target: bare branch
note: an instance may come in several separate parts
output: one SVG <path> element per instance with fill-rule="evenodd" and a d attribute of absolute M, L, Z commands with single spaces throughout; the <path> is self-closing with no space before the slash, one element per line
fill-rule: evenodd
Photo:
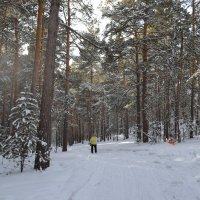
<path fill-rule="evenodd" d="M 72 32 L 80 37 L 86 41 L 90 44 L 99 49 L 102 49 L 106 47 L 102 47 L 92 42 L 87 38 L 85 37 L 77 31 L 67 25 L 63 23 L 60 23 L 60 25 L 68 29 L 70 29 L 71 32 L 72 30 Z"/>

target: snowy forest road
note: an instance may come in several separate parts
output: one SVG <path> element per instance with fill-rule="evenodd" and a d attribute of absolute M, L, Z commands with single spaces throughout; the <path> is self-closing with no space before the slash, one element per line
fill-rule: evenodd
<path fill-rule="evenodd" d="M 93 196 L 95 200 L 134 200 L 170 200 L 174 199 L 181 200 L 200 200 L 199 179 L 197 179 L 197 174 L 199 174 L 200 165 L 200 154 L 195 153 L 196 149 L 189 148 L 189 145 L 180 144 L 174 146 L 167 144 L 148 145 L 144 144 L 137 145 L 137 144 L 121 142 L 123 143 L 102 144 L 98 145 L 98 155 L 87 155 L 89 151 L 84 153 L 84 150 L 76 149 L 82 153 L 77 153 L 82 161 L 79 171 L 74 177 L 73 180 L 79 180 L 79 187 L 77 187 L 78 183 L 71 181 L 67 187 L 71 187 L 70 191 L 74 191 L 68 200 L 90 200 Z"/>
<path fill-rule="evenodd" d="M 26 171 L 22 174 L 12 174 L 8 176 L 0 176 L 0 189 L 3 193 L 0 192 L 0 200 L 68 200 L 175 200 L 200 200 L 200 140 L 196 140 L 184 142 L 180 144 L 172 145 L 165 143 L 152 145 L 148 144 L 134 144 L 133 142 L 103 143 L 98 144 L 98 154 L 91 154 L 90 149 L 88 145 L 75 145 L 70 148 L 68 152 L 64 152 L 52 153 L 51 167 L 43 172 Z"/>

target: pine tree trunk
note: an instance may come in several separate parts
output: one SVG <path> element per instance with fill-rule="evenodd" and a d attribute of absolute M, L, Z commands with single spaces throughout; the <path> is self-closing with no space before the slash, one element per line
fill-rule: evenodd
<path fill-rule="evenodd" d="M 2 107 L 3 105 L 2 112 L 2 119 L 1 124 L 3 127 L 7 125 L 6 122 L 8 120 L 7 117 L 8 119 L 7 114 L 7 108 L 8 94 L 7 87 L 7 83 L 4 82 L 3 91 L 3 103 Z"/>
<path fill-rule="evenodd" d="M 183 33 L 182 31 L 181 40 L 181 45 L 180 52 L 179 65 L 180 65 L 178 73 L 178 78 L 175 88 L 176 86 L 175 91 L 176 89 L 175 96 L 175 138 L 177 138 L 179 143 L 180 142 L 181 142 L 180 130 L 179 126 L 180 112 L 180 107 L 181 95 L 182 85 L 183 63 Z"/>
<path fill-rule="evenodd" d="M 40 114 L 40 118 L 38 132 L 38 137 L 43 141 L 47 143 L 46 147 L 41 141 L 38 141 L 37 145 L 36 154 L 35 164 L 34 168 L 39 170 L 41 169 L 45 169 L 50 166 L 49 152 L 49 148 L 51 144 L 51 112 L 53 100 L 54 82 L 55 59 L 56 44 L 58 25 L 58 16 L 60 4 L 61 0 L 52 0 L 51 2 L 51 6 L 49 22 L 48 29 L 48 35 L 46 53 L 45 61 L 44 78 L 44 82 L 43 86 L 41 103 Z"/>
<path fill-rule="evenodd" d="M 148 135 L 147 137 L 148 131 L 148 123 L 146 113 L 146 100 L 147 102 L 146 96 L 147 96 L 146 92 L 147 86 L 147 43 L 146 39 L 147 35 L 147 26 L 148 28 L 147 22 L 144 22 L 144 26 L 143 35 L 144 39 L 143 52 L 143 61 L 144 67 L 142 75 L 143 80 L 142 87 L 143 85 L 142 92 L 142 114 L 143 130 L 143 141 L 144 143 L 148 142 Z"/>
<path fill-rule="evenodd" d="M 140 100 L 141 102 L 140 97 L 141 99 L 140 94 L 140 73 L 139 69 L 140 71 L 139 62 L 139 48 L 137 44 L 136 44 L 135 48 L 136 52 L 136 74 L 137 80 L 136 84 L 137 84 L 136 88 L 137 92 L 136 98 L 137 112 L 137 142 L 141 142 L 141 107 Z M 138 36 L 137 38 L 137 32 L 135 32 L 135 37 L 137 41 Z"/>
<path fill-rule="evenodd" d="M 195 0 L 192 0 L 192 47 L 193 51 L 192 56 L 192 63 L 191 72 L 191 76 L 195 73 L 196 69 L 196 64 L 195 51 L 194 53 L 195 47 L 195 37 L 196 33 L 195 22 Z M 190 111 L 191 117 L 191 123 L 190 138 L 193 138 L 194 133 L 193 132 L 194 115 L 195 110 L 194 112 L 195 96 L 195 80 L 193 77 L 192 81 L 191 92 L 191 113 Z"/>
<path fill-rule="evenodd" d="M 17 18 L 14 18 L 14 22 L 15 38 L 15 58 L 14 63 L 13 74 L 12 91 L 12 98 L 11 109 L 14 105 L 15 107 L 15 103 L 17 99 L 18 94 L 18 90 L 19 74 L 19 29 L 18 25 L 19 27 L 19 22 Z"/>
<path fill-rule="evenodd" d="M 8 108 L 9 97 L 9 93 L 8 89 L 9 83 L 8 85 L 7 81 L 3 81 L 3 96 L 2 113 L 1 124 L 4 128 L 4 126 L 9 126 L 8 124 L 9 106 Z M 7 72 L 8 68 L 7 63 L 4 63 L 3 66 L 3 76 L 8 76 L 8 70 Z M 2 34 L 0 46 L 0 58 L 1 58 L 3 42 L 3 35 L 4 34 Z M 5 44 L 5 51 L 6 55 L 8 53 L 7 48 L 7 41 Z M 2 33 L 4 32 L 3 31 L 5 27 L 4 27 L 2 31 Z"/>
<path fill-rule="evenodd" d="M 36 90 L 39 89 L 40 85 L 39 81 L 40 79 L 40 75 L 42 60 L 42 56 L 43 38 L 43 27 L 44 7 L 44 0 L 38 0 L 38 13 L 37 22 L 36 39 L 35 52 L 34 65 L 32 78 L 32 82 L 31 91 L 34 95 L 36 94 Z"/>
<path fill-rule="evenodd" d="M 197 133 L 195 134 L 199 135 L 200 133 L 200 111 L 198 108 L 197 110 L 197 116 L 196 121 L 197 129 Z M 198 97 L 197 102 L 199 106 L 200 104 L 200 90 L 198 90 Z M 200 79 L 198 76 L 198 85 L 200 85 Z"/>
<path fill-rule="evenodd" d="M 24 168 L 25 156 L 23 155 L 21 155 L 21 156 L 20 160 L 21 158 L 20 165 L 20 169 L 22 170 L 20 170 L 22 174 Z"/>
<path fill-rule="evenodd" d="M 129 137 L 129 114 L 128 109 L 125 109 L 125 115 L 124 119 L 125 133 L 125 139 L 128 139 Z"/>
<path fill-rule="evenodd" d="M 90 124 L 89 131 L 90 129 L 90 136 L 91 138 L 92 134 L 94 134 L 94 119 L 92 107 L 93 97 L 92 84 L 93 86 L 93 68 L 94 67 L 90 66 L 90 78 L 91 90 L 89 90 L 89 106 Z"/>
<path fill-rule="evenodd" d="M 164 141 L 169 138 L 169 125 L 170 121 L 169 116 L 169 77 L 168 66 L 165 65 L 164 80 L 164 106 L 163 104 L 164 116 Z"/>
<path fill-rule="evenodd" d="M 66 72 L 65 83 L 65 93 L 67 99 L 69 91 L 69 87 L 70 69 L 70 29 L 67 29 L 66 47 L 66 69 L 65 74 Z M 66 102 L 66 109 L 64 118 L 64 122 L 63 139 L 63 147 L 62 152 L 67 151 L 67 146 L 69 134 L 69 129 L 68 125 L 69 123 L 68 119 L 69 120 L 68 116 L 69 108 Z M 68 17 L 67 26 L 70 27 L 71 25 L 71 7 L 70 9 L 71 4 L 70 0 L 68 0 Z"/>
<path fill-rule="evenodd" d="M 2 48 L 4 44 L 4 31 L 7 25 L 6 20 L 6 8 L 1 14 L 3 20 L 1 22 L 1 26 L 0 33 L 1 31 L 0 44 L 0 58 L 1 60 L 2 52 Z"/>
<path fill-rule="evenodd" d="M 1 124 L 4 128 L 4 126 L 8 126 L 8 115 L 9 109 L 7 104 L 8 104 L 9 95 L 7 94 L 9 94 L 8 89 L 8 85 L 7 81 L 3 81 L 3 95 L 2 99 L 3 97 L 2 112 L 2 119 Z M 8 67 L 6 62 L 3 67 L 3 75 L 6 77 L 8 74 L 7 69 Z M 5 44 L 5 51 L 7 54 L 7 44 Z M 1 56 L 1 52 L 0 53 Z M 1 51 L 1 48 L 0 50 Z"/>
<path fill-rule="evenodd" d="M 101 109 L 101 123 L 100 121 L 101 127 L 101 136 L 103 137 L 103 141 L 107 140 L 106 139 L 106 135 L 105 122 L 105 106 L 104 101 Z"/>

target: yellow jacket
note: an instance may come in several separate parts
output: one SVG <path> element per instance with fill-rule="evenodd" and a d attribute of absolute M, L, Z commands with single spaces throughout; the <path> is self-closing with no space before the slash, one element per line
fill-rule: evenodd
<path fill-rule="evenodd" d="M 90 144 L 95 145 L 97 144 L 97 137 L 96 136 L 92 136 L 90 140 Z"/>

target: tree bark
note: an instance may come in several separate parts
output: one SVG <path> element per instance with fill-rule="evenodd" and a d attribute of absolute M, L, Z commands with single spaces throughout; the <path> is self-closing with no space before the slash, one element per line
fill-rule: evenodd
<path fill-rule="evenodd" d="M 167 138 L 168 140 L 169 134 L 169 125 L 170 121 L 169 114 L 169 75 L 168 68 L 165 64 L 164 75 L 164 106 L 163 104 L 164 116 L 164 140 L 165 142 Z"/>
<path fill-rule="evenodd" d="M 7 81 L 3 81 L 3 95 L 2 100 L 3 98 L 2 111 L 2 117 L 1 124 L 4 128 L 4 126 L 8 126 L 8 117 L 9 109 L 8 105 L 9 97 L 9 92 L 8 87 L 9 89 Z M 3 76 L 5 76 L 5 78 L 8 74 L 7 70 L 8 68 L 7 63 L 2 64 L 4 65 L 3 68 Z M 5 45 L 5 51 L 7 54 L 7 42 Z M 1 52 L 1 48 L 0 50 Z"/>
<path fill-rule="evenodd" d="M 180 107 L 181 95 L 182 85 L 183 63 L 183 33 L 182 31 L 181 38 L 181 43 L 180 52 L 179 65 L 178 78 L 175 88 L 175 138 L 179 139 L 178 140 L 178 142 L 181 142 L 180 130 L 179 126 L 180 112 Z"/>
<path fill-rule="evenodd" d="M 148 26 L 146 20 L 144 23 L 143 35 L 144 39 L 143 52 L 143 61 L 144 67 L 142 75 L 143 79 L 142 87 L 143 85 L 142 92 L 142 112 L 143 128 L 143 141 L 144 143 L 148 142 L 148 135 L 147 137 L 148 131 L 148 124 L 146 112 L 146 99 L 147 79 L 147 43 L 146 39 L 147 35 L 147 28 Z"/>
<path fill-rule="evenodd" d="M 66 72 L 65 83 L 65 94 L 66 98 L 68 98 L 69 88 L 70 69 L 70 30 L 68 27 L 67 31 L 66 46 L 66 69 L 65 74 Z M 67 151 L 67 146 L 69 134 L 69 130 L 68 125 L 69 127 L 68 116 L 69 109 L 66 101 L 66 109 L 64 117 L 64 121 L 63 138 L 63 147 L 62 152 Z M 71 11 L 70 4 L 71 4 L 70 0 L 68 0 L 68 17 L 67 26 L 70 27 L 71 25 Z"/>
<path fill-rule="evenodd" d="M 137 108 L 137 142 L 141 142 L 141 105 L 140 100 L 141 102 L 140 97 L 140 75 L 139 58 L 139 48 L 137 44 L 136 44 L 135 48 L 136 52 L 135 56 L 136 62 L 136 73 L 137 81 L 136 85 L 137 84 L 136 88 L 137 92 L 136 102 Z M 135 37 L 137 41 L 138 35 L 137 37 L 137 32 L 135 32 Z"/>
<path fill-rule="evenodd" d="M 196 69 L 196 64 L 195 51 L 194 53 L 195 49 L 195 37 L 196 33 L 195 22 L 195 0 L 192 0 L 192 47 L 193 51 L 192 56 L 192 63 L 191 72 L 191 76 L 195 73 Z M 190 138 L 193 138 L 194 133 L 193 132 L 194 115 L 194 107 L 195 101 L 194 103 L 195 99 L 195 80 L 193 77 L 192 81 L 191 92 L 191 113 L 190 111 L 191 117 L 191 123 Z"/>
<path fill-rule="evenodd" d="M 19 22 L 17 18 L 14 18 L 14 22 L 15 38 L 15 57 L 14 64 L 13 75 L 12 92 L 11 109 L 14 105 L 15 107 L 15 103 L 18 95 L 18 90 L 19 74 L 19 26 L 18 28 Z"/>
<path fill-rule="evenodd" d="M 49 22 L 48 29 L 48 35 L 46 53 L 45 62 L 44 77 L 44 81 L 42 93 L 41 105 L 40 112 L 40 116 L 38 132 L 38 136 L 41 141 L 38 142 L 37 145 L 36 153 L 35 166 L 34 168 L 39 170 L 41 169 L 45 169 L 50 166 L 49 152 L 49 148 L 51 144 L 51 112 L 53 100 L 54 82 L 55 59 L 56 43 L 57 36 L 58 22 L 58 17 L 60 4 L 61 0 L 52 0 L 51 2 L 51 6 Z M 45 146 L 42 141 L 46 142 L 47 145 Z"/>
<path fill-rule="evenodd" d="M 33 70 L 32 79 L 31 91 L 35 97 L 35 95 L 38 88 L 39 90 L 40 84 L 39 82 L 41 73 L 40 74 L 42 62 L 42 58 L 43 36 L 43 25 L 44 7 L 44 0 L 38 0 L 38 12 L 37 23 L 36 40 L 35 51 L 34 66 Z"/>

